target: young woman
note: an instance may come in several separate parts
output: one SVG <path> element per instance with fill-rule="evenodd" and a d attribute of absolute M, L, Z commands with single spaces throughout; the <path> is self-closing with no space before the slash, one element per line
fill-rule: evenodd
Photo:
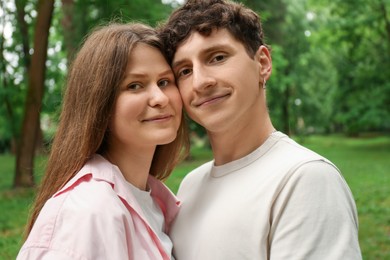
<path fill-rule="evenodd" d="M 27 238 L 16 259 L 171 259 L 173 245 L 166 233 L 178 210 L 179 202 L 161 181 L 168 177 L 173 168 L 188 151 L 188 137 L 182 114 L 182 104 L 172 71 L 161 51 L 162 46 L 153 28 L 141 24 L 110 24 L 93 31 L 86 40 L 70 68 L 58 129 L 52 145 L 45 175 L 38 193 L 27 228 Z"/>

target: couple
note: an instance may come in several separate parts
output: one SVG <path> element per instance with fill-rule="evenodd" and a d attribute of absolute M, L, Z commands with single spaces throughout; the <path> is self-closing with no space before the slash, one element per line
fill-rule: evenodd
<path fill-rule="evenodd" d="M 239 4 L 222 0 L 189 0 L 185 5 L 177 9 L 157 31 L 143 24 L 112 24 L 98 29 L 90 34 L 70 68 L 60 121 L 40 190 L 37 197 L 27 229 L 27 238 L 17 259 L 174 259 L 178 260 L 305 259 L 361 259 L 357 233 L 358 225 L 355 203 L 348 187 L 337 168 L 328 160 L 297 144 L 281 132 L 275 131 L 268 114 L 265 95 L 266 83 L 272 71 L 270 52 L 264 42 L 261 25 L 255 12 Z M 173 168 L 188 151 L 189 141 L 182 110 L 183 105 L 188 115 L 207 130 L 214 156 L 214 160 L 199 167 L 185 177 L 178 192 L 179 201 L 161 182 L 169 176 Z"/>

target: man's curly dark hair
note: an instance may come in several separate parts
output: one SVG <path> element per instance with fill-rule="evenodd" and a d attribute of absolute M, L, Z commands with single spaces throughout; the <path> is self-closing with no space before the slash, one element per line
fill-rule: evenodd
<path fill-rule="evenodd" d="M 158 29 L 159 34 L 163 41 L 165 53 L 170 63 L 172 62 L 177 46 L 187 39 L 194 30 L 205 36 L 209 36 L 213 29 L 226 29 L 239 41 L 244 45 L 250 57 L 253 57 L 256 52 L 261 45 L 266 45 L 264 42 L 264 35 L 259 17 L 255 12 L 241 4 L 226 0 L 188 0 L 185 4 L 174 11 L 165 23 L 160 25 Z"/>

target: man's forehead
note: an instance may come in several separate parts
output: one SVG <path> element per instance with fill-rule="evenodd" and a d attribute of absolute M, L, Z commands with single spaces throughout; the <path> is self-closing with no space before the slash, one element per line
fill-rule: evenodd
<path fill-rule="evenodd" d="M 182 56 L 186 56 L 189 54 L 200 53 L 206 51 L 214 46 L 221 46 L 225 44 L 228 45 L 231 40 L 234 40 L 234 38 L 227 29 L 215 29 L 208 35 L 203 35 L 196 31 L 191 32 L 189 36 L 182 42 L 177 46 L 175 54 L 173 60 L 173 62 L 178 59 L 182 59 Z"/>

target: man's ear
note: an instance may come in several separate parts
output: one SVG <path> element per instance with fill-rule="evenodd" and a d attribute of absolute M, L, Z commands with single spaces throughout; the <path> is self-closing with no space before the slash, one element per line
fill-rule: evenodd
<path fill-rule="evenodd" d="M 257 61 L 258 61 L 260 65 L 260 75 L 262 79 L 268 80 L 271 74 L 272 70 L 272 61 L 271 57 L 270 52 L 267 47 L 266 47 L 263 45 L 261 45 L 257 51 L 255 55 L 256 62 Z"/>

